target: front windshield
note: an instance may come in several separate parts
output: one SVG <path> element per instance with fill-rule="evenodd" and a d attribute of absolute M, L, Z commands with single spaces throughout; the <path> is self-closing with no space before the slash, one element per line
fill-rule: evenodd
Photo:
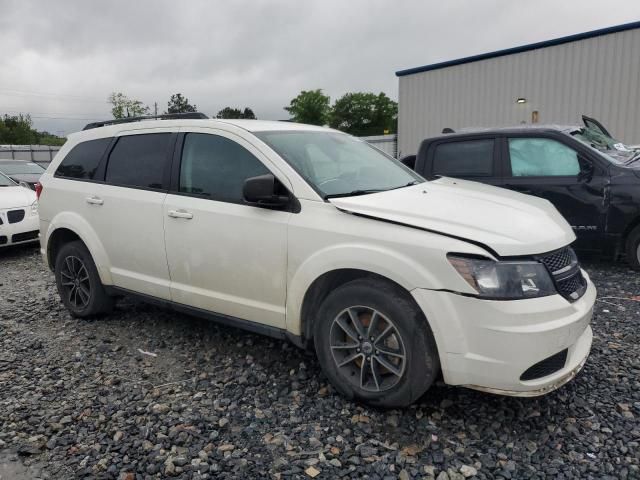
<path fill-rule="evenodd" d="M 364 141 L 348 135 L 334 132 L 302 131 L 268 131 L 255 133 L 258 137 L 270 146 L 302 176 L 325 198 L 365 194 L 394 189 L 425 181 L 423 178 L 394 159 L 384 154 Z"/>
<path fill-rule="evenodd" d="M 45 171 L 42 167 L 35 163 L 19 161 L 13 162 L 0 162 L 0 171 L 8 175 L 31 174 L 41 174 Z"/>
<path fill-rule="evenodd" d="M 16 183 L 1 173 L 0 174 L 0 187 L 3 187 L 16 186 Z"/>
<path fill-rule="evenodd" d="M 606 135 L 599 130 L 591 128 L 581 128 L 571 132 L 572 136 L 586 145 L 596 150 L 612 162 L 624 164 L 632 160 L 639 152 L 626 146 L 621 142 Z"/>

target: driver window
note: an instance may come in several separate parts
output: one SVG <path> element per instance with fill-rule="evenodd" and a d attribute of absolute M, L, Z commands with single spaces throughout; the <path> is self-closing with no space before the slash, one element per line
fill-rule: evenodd
<path fill-rule="evenodd" d="M 218 135 L 194 133 L 188 133 L 185 138 L 180 169 L 180 192 L 199 195 L 215 200 L 233 203 L 244 203 L 242 191 L 246 179 L 251 177 L 271 173 L 252 153 L 234 141 Z"/>
<path fill-rule="evenodd" d="M 555 140 L 543 138 L 510 138 L 508 141 L 512 176 L 577 176 L 580 172 L 580 164 L 577 152 L 571 148 Z"/>

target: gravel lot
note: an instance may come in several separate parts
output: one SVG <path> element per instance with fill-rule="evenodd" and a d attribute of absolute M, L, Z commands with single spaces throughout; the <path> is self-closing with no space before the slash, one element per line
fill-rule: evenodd
<path fill-rule="evenodd" d="M 560 390 L 539 399 L 513 399 L 438 385 L 415 405 L 404 410 L 380 411 L 346 401 L 331 390 L 314 357 L 286 343 L 228 328 L 128 300 L 121 301 L 112 316 L 95 322 L 72 319 L 59 302 L 51 273 L 43 266 L 35 246 L 0 251 L 0 479 L 122 478 L 127 480 L 173 476 L 183 478 L 435 478 L 439 480 L 468 478 L 640 478 L 640 337 L 638 330 L 640 302 L 625 299 L 640 294 L 640 275 L 623 266 L 586 265 L 600 292 L 593 324 L 595 337 L 591 357 L 579 377 Z M 138 349 L 157 354 L 149 357 Z"/>

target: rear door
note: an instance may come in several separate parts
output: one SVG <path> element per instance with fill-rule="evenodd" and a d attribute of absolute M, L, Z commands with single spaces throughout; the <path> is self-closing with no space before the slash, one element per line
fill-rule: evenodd
<path fill-rule="evenodd" d="M 555 206 L 575 231 L 577 238 L 575 248 L 596 251 L 601 250 L 606 212 L 604 196 L 607 182 L 606 172 L 590 158 L 573 145 L 563 142 L 561 136 L 555 137 L 539 135 L 522 135 L 506 137 L 503 145 L 507 174 L 504 186 L 513 190 L 547 199 Z"/>
<path fill-rule="evenodd" d="M 431 144 L 428 149 L 426 161 L 420 173 L 429 178 L 440 176 L 445 176 L 465 179 L 497 186 L 502 186 L 502 174 L 499 160 L 500 150 L 497 146 L 497 138 L 488 136 L 472 138 L 439 140 Z"/>
<path fill-rule="evenodd" d="M 109 256 L 110 272 L 115 285 L 125 289 L 163 299 L 170 299 L 169 274 L 165 251 L 163 221 L 163 204 L 167 193 L 170 175 L 170 162 L 176 135 L 165 129 L 147 129 L 128 132 L 116 138 L 113 147 L 100 168 L 105 170 L 98 175 L 104 179 L 104 183 L 90 183 L 84 198 L 91 224 Z"/>

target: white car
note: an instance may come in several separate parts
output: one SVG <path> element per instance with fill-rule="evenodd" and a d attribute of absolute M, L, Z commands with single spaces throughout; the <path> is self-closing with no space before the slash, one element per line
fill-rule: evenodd
<path fill-rule="evenodd" d="M 569 225 L 548 201 L 472 182 L 443 178 L 429 182 L 365 142 L 337 131 L 315 126 L 252 120 L 143 120 L 130 123 L 105 122 L 71 135 L 43 176 L 39 188 L 42 255 L 54 272 L 63 302 L 71 313 L 82 318 L 110 311 L 114 294 L 133 294 L 168 307 L 291 341 L 304 348 L 314 347 L 322 369 L 335 388 L 348 397 L 383 407 L 409 405 L 426 391 L 441 372 L 445 383 L 506 395 L 531 396 L 549 392 L 573 378 L 587 360 L 592 340 L 590 321 L 597 291 L 570 248 L 575 236 Z"/>
<path fill-rule="evenodd" d="M 38 241 L 39 232 L 38 205 L 35 192 L 16 183 L 0 172 L 0 248 L 5 246 Z"/>

